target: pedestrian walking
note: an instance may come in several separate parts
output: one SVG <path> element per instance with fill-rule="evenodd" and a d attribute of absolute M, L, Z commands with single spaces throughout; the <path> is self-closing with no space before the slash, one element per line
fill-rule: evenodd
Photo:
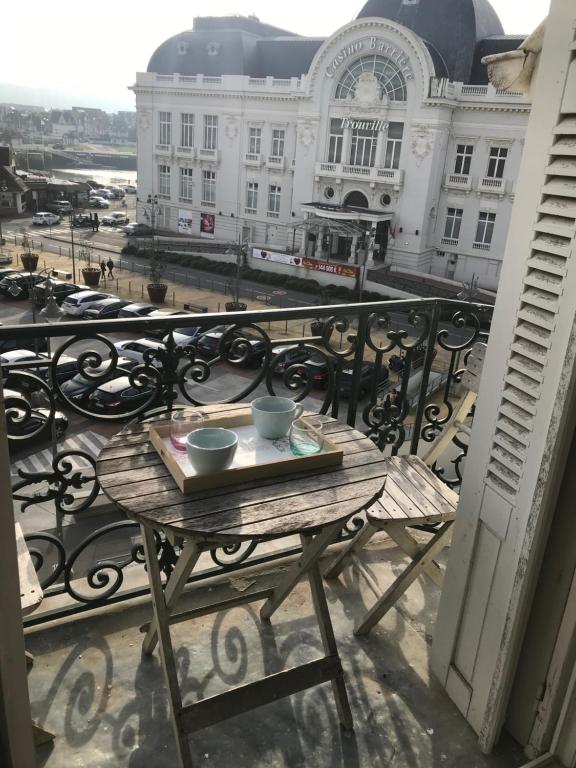
<path fill-rule="evenodd" d="M 99 231 L 100 221 L 99 223 L 99 218 L 97 213 L 94 214 L 93 227 L 93 232 L 94 230 L 97 232 Z"/>
<path fill-rule="evenodd" d="M 102 279 L 105 279 L 106 275 L 106 263 L 103 258 L 100 264 L 101 274 Z"/>
<path fill-rule="evenodd" d="M 106 263 L 106 265 L 108 269 L 108 277 L 113 278 L 113 274 L 114 264 L 113 260 L 110 257 L 109 259 Z"/>

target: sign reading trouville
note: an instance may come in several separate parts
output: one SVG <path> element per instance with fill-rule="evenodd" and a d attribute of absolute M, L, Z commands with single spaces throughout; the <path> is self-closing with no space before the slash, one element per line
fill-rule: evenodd
<path fill-rule="evenodd" d="M 406 80 L 413 79 L 414 76 L 407 57 L 405 53 L 387 41 L 379 39 L 375 37 L 370 37 L 353 42 L 341 49 L 326 68 L 326 76 L 331 79 L 335 76 L 337 68 L 346 60 L 354 55 L 364 51 L 375 52 L 389 58 L 398 68 Z"/>

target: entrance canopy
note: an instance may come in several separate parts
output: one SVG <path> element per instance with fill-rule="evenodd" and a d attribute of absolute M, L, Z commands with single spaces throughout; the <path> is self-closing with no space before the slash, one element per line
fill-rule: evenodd
<path fill-rule="evenodd" d="M 312 214 L 312 216 L 326 220 L 353 222 L 371 222 L 376 224 L 380 222 L 390 222 L 393 216 L 393 212 L 384 212 L 362 207 L 334 205 L 318 202 L 313 202 L 302 205 L 303 211 Z"/>

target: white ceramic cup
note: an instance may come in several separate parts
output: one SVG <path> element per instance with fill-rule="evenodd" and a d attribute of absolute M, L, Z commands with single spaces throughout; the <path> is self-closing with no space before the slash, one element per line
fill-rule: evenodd
<path fill-rule="evenodd" d="M 272 396 L 266 396 L 253 400 L 252 405 L 252 412 L 253 420 L 256 430 L 261 437 L 269 439 L 278 439 L 287 435 L 294 420 L 300 417 L 304 410 L 303 406 L 288 398 Z"/>
<path fill-rule="evenodd" d="M 221 428 L 201 428 L 190 432 L 186 439 L 187 453 L 191 464 L 199 475 L 209 474 L 225 470 L 229 467 L 233 460 L 237 448 L 238 440 L 236 433 L 230 430 Z"/>

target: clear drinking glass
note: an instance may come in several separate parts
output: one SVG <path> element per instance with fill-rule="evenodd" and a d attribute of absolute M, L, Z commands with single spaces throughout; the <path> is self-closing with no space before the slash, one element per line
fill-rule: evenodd
<path fill-rule="evenodd" d="M 322 433 L 322 421 L 315 419 L 307 419 L 301 418 L 293 421 L 289 434 L 289 442 L 292 453 L 297 456 L 306 456 L 315 454 L 321 451 L 323 447 L 324 439 Z"/>
<path fill-rule="evenodd" d="M 205 416 L 198 411 L 188 410 L 177 410 L 172 413 L 171 420 L 170 439 L 173 446 L 176 450 L 183 452 L 187 450 L 186 439 L 189 433 L 196 429 L 203 427 L 205 422 Z"/>

